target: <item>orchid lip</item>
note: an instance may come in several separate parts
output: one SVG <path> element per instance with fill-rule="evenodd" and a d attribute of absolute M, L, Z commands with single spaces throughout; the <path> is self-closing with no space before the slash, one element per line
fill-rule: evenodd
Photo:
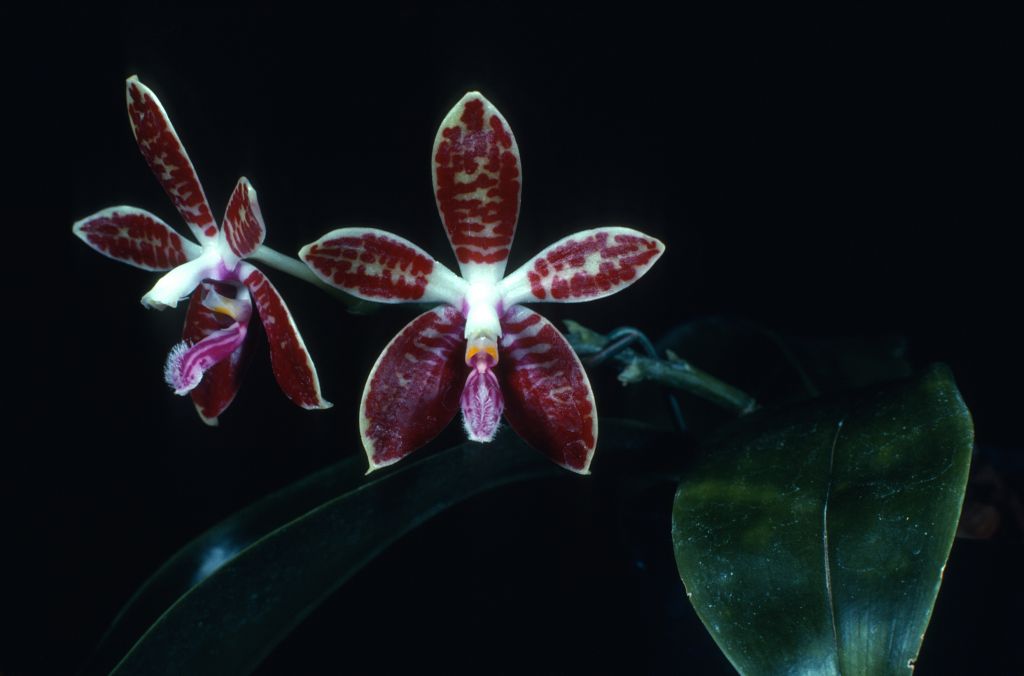
<path fill-rule="evenodd" d="M 468 437 L 472 441 L 487 443 L 493 440 L 499 426 L 504 408 L 504 399 L 496 376 L 491 368 L 490 355 L 479 351 L 473 359 L 473 368 L 468 377 L 460 398 L 464 427 Z"/>
<path fill-rule="evenodd" d="M 165 380 L 179 396 L 188 394 L 200 383 L 205 372 L 218 363 L 229 357 L 244 343 L 252 310 L 252 303 L 247 289 L 241 285 L 235 298 L 228 298 L 210 287 L 206 289 L 201 301 L 206 308 L 231 318 L 233 322 L 229 327 L 213 332 L 194 344 L 184 341 L 172 348 L 165 365 Z"/>
<path fill-rule="evenodd" d="M 192 346 L 185 340 L 173 347 L 165 365 L 164 378 L 177 395 L 186 395 L 199 385 L 206 371 L 229 356 L 242 345 L 247 334 L 247 322 L 236 322 L 227 328 L 212 333 Z"/>

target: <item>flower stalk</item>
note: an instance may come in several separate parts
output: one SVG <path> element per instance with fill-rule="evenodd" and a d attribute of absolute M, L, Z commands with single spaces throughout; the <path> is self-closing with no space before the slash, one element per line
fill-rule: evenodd
<path fill-rule="evenodd" d="M 624 385 L 652 381 L 693 394 L 742 415 L 752 412 L 758 407 L 756 400 L 745 392 L 697 368 L 671 351 L 667 351 L 665 359 L 659 358 L 649 340 L 636 329 L 619 329 L 606 336 L 571 320 L 565 320 L 570 344 L 584 362 L 596 365 L 612 359 L 625 366 L 617 377 Z M 647 346 L 648 356 L 641 355 L 628 346 L 637 342 Z"/>

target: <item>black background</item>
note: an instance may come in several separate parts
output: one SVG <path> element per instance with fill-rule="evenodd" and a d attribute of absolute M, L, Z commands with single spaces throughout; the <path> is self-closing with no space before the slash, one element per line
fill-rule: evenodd
<path fill-rule="evenodd" d="M 433 203 L 428 158 L 438 122 L 465 91 L 477 88 L 499 107 L 514 130 L 523 159 L 523 203 L 510 270 L 564 234 L 596 225 L 629 224 L 665 241 L 668 253 L 643 280 L 622 294 L 593 304 L 539 308 L 553 321 L 574 318 L 602 331 L 630 323 L 656 337 L 682 321 L 716 313 L 748 317 L 784 333 L 807 336 L 906 335 L 916 363 L 949 362 L 974 416 L 980 445 L 1018 449 L 1020 148 L 1012 144 L 1021 117 L 1013 114 L 1012 40 L 1004 16 L 937 2 L 922 10 L 847 4 L 824 7 L 654 10 L 634 3 L 613 12 L 585 4 L 544 10 L 465 3 L 430 8 L 391 3 L 373 12 L 313 12 L 259 3 L 232 10 L 190 10 L 169 4 L 70 14 L 15 22 L 26 39 L 13 64 L 30 83 L 7 106 L 28 119 L 8 134 L 29 184 L 11 201 L 11 245 L 33 253 L 16 257 L 11 294 L 22 320 L 4 324 L 17 349 L 9 370 L 20 405 L 10 410 L 2 480 L 4 533 L 0 674 L 67 672 L 81 663 L 129 594 L 179 546 L 234 510 L 344 456 L 361 453 L 355 417 L 365 375 L 387 340 L 414 315 L 410 308 L 390 306 L 369 317 L 351 317 L 322 292 L 271 270 L 271 277 L 292 309 L 334 408 L 313 414 L 292 406 L 276 388 L 265 352 L 255 358 L 239 396 L 214 430 L 202 426 L 188 401 L 174 397 L 160 379 L 164 356 L 179 335 L 184 311 L 146 312 L 137 301 L 157 277 L 101 258 L 70 235 L 71 222 L 116 203 L 143 207 L 185 230 L 137 151 L 124 110 L 124 78 L 135 73 L 160 96 L 190 154 L 217 215 L 239 176 L 248 176 L 258 191 L 271 247 L 290 253 L 336 226 L 367 225 L 398 232 L 455 268 Z M 690 609 L 672 566 L 665 496 L 652 496 L 650 537 L 623 545 L 599 482 L 569 480 L 488 494 L 417 531 L 352 580 L 273 654 L 265 671 L 387 672 L 409 669 L 730 673 Z M 1019 640 L 1019 533 L 1016 539 L 956 543 L 918 673 L 1016 673 L 1024 666 Z M 431 448 L 459 441 L 454 425 Z"/>

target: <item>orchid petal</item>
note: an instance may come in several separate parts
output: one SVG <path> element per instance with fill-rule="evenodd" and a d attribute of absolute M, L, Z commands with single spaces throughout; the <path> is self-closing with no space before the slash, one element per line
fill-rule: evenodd
<path fill-rule="evenodd" d="M 174 268 L 161 277 L 153 287 L 141 299 L 142 304 L 148 308 L 161 310 L 171 307 L 176 307 L 178 302 L 186 297 L 195 290 L 204 279 L 212 276 L 222 262 L 219 252 L 214 248 L 203 251 L 200 256 Z"/>
<path fill-rule="evenodd" d="M 247 339 L 230 354 L 207 370 L 199 383 L 189 394 L 203 422 L 212 426 L 218 425 L 218 416 L 225 411 L 237 394 L 245 368 L 252 358 L 255 332 L 248 332 Z M 188 308 L 182 339 L 189 344 L 197 344 L 210 335 L 237 323 L 235 319 L 204 304 L 204 300 L 212 292 L 228 297 L 236 290 L 231 285 L 213 282 L 203 282 L 192 295 Z M 244 302 L 244 297 L 239 300 Z"/>
<path fill-rule="evenodd" d="M 232 270 L 239 260 L 251 255 L 264 241 L 266 234 L 266 229 L 258 202 L 256 192 L 247 179 L 240 178 L 229 199 L 221 230 L 222 248 L 225 265 Z"/>
<path fill-rule="evenodd" d="M 528 302 L 582 302 L 614 294 L 630 285 L 647 272 L 664 251 L 664 245 L 658 240 L 632 229 L 621 227 L 605 227 L 575 233 L 551 245 L 507 277 L 499 285 L 506 305 Z"/>
<path fill-rule="evenodd" d="M 148 271 L 160 271 L 169 270 L 199 256 L 202 250 L 197 244 L 183 238 L 159 218 L 142 209 L 126 206 L 106 208 L 73 224 L 73 233 L 93 249 L 110 258 Z"/>
<path fill-rule="evenodd" d="M 561 333 L 542 316 L 522 306 L 513 306 L 502 319 L 501 358 L 497 368 L 505 400 L 505 416 L 512 428 L 532 446 L 566 469 L 587 475 L 596 445 L 598 426 L 594 398 L 587 376 L 577 356 Z"/>
<path fill-rule="evenodd" d="M 277 290 L 262 272 L 244 262 L 239 269 L 245 285 L 249 289 L 266 333 L 270 350 L 272 370 L 281 389 L 292 402 L 306 409 L 327 409 L 333 405 L 322 398 L 316 369 L 289 310 Z"/>
<path fill-rule="evenodd" d="M 299 256 L 323 281 L 362 299 L 386 303 L 414 302 L 442 302 L 454 305 L 460 304 L 467 287 L 466 282 L 414 244 L 396 235 L 375 228 L 343 228 L 331 232 L 301 249 Z"/>
<path fill-rule="evenodd" d="M 452 307 L 444 304 L 416 317 L 387 345 L 371 371 L 364 389 L 360 411 L 360 431 L 371 471 L 396 462 L 432 439 L 444 429 L 459 410 L 459 383 L 465 370 L 463 362 L 463 316 Z"/>
<path fill-rule="evenodd" d="M 469 92 L 455 105 L 442 122 L 435 139 L 433 150 L 433 183 L 439 212 L 464 277 L 471 281 L 481 277 L 496 281 L 502 277 L 517 224 L 521 191 L 521 166 L 518 149 L 510 127 L 498 110 L 478 92 Z"/>
<path fill-rule="evenodd" d="M 142 155 L 178 211 L 201 243 L 213 239 L 217 234 L 217 226 L 194 168 L 162 105 L 154 93 L 139 81 L 136 76 L 131 76 L 126 83 L 128 110 L 133 132 Z"/>

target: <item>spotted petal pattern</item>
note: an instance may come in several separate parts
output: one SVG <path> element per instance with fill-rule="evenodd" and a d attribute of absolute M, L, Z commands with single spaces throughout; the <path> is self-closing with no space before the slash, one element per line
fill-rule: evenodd
<path fill-rule="evenodd" d="M 202 242 L 216 237 L 218 229 L 195 170 L 162 105 L 153 92 L 132 75 L 126 82 L 128 110 L 132 128 L 139 148 L 148 165 L 183 218 L 192 230 L 198 241 Z"/>
<path fill-rule="evenodd" d="M 664 245 L 658 240 L 632 229 L 620 227 L 606 227 L 576 233 L 566 237 L 545 249 L 502 281 L 501 288 L 506 302 L 510 304 L 541 301 L 560 302 L 583 302 L 614 294 L 638 280 L 658 259 L 664 251 Z"/>
<path fill-rule="evenodd" d="M 522 306 L 514 306 L 502 317 L 501 360 L 498 365 L 499 377 L 504 394 L 505 416 L 512 428 L 530 444 L 561 466 L 578 473 L 587 475 L 596 445 L 598 430 L 596 408 L 589 380 L 576 354 L 561 333 L 542 316 Z"/>
<path fill-rule="evenodd" d="M 444 302 L 457 305 L 465 293 L 466 283 L 419 247 L 405 239 L 385 231 L 371 228 L 343 228 L 331 232 L 301 249 L 299 256 L 322 280 L 362 299 L 386 303 L 411 302 Z"/>
<path fill-rule="evenodd" d="M 110 258 L 148 271 L 164 271 L 169 270 L 199 256 L 202 251 L 199 246 L 183 238 L 159 218 L 142 209 L 126 206 L 106 208 L 73 224 L 73 233 L 93 249 Z"/>
<path fill-rule="evenodd" d="M 311 358 L 289 310 L 277 290 L 263 273 L 247 263 L 243 263 L 238 267 L 244 283 L 251 295 L 267 336 L 273 372 L 279 385 L 288 398 L 296 404 L 307 409 L 328 409 L 332 404 L 322 398 L 317 374 Z"/>
<path fill-rule="evenodd" d="M 238 260 L 245 258 L 255 252 L 264 241 L 266 234 L 266 229 L 257 199 L 256 191 L 244 176 L 238 182 L 229 199 L 223 222 L 222 236 L 226 245 L 225 263 L 229 268 L 234 266 Z"/>
<path fill-rule="evenodd" d="M 521 175 L 519 151 L 509 125 L 497 109 L 478 92 L 470 92 L 463 97 L 444 119 L 436 136 L 433 153 L 433 183 L 439 212 L 464 277 L 471 280 L 481 274 L 495 282 L 502 277 L 518 219 L 521 190 Z"/>

